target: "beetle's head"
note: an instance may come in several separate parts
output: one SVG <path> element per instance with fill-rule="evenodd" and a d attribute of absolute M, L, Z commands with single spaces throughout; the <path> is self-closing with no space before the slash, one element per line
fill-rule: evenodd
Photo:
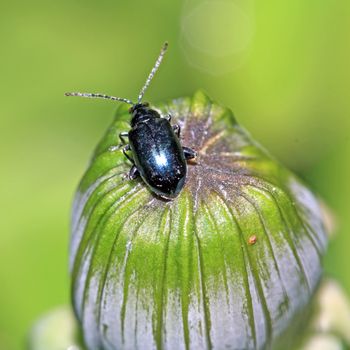
<path fill-rule="evenodd" d="M 142 113 L 142 111 L 146 111 L 148 109 L 149 105 L 148 101 L 143 103 L 137 103 L 130 107 L 129 112 L 132 116 L 135 116 L 137 114 Z"/>
<path fill-rule="evenodd" d="M 132 116 L 131 121 L 131 125 L 132 127 L 136 124 L 142 120 L 144 120 L 147 115 L 148 117 L 149 111 L 149 104 L 147 103 L 138 103 L 134 105 L 129 109 L 129 112 Z"/>
<path fill-rule="evenodd" d="M 138 103 L 132 106 L 129 110 L 129 112 L 132 116 L 130 124 L 133 127 L 140 122 L 146 121 L 147 120 L 151 118 L 160 118 L 160 114 L 155 110 L 149 107 L 149 103 L 144 102 L 146 103 Z"/>

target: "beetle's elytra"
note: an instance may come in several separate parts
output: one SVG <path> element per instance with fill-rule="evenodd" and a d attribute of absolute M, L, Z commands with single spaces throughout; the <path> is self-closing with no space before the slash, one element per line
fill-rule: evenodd
<path fill-rule="evenodd" d="M 122 149 L 124 154 L 127 158 L 133 164 L 128 175 L 129 179 L 133 179 L 140 176 L 150 189 L 153 192 L 159 196 L 168 199 L 175 198 L 180 192 L 184 186 L 187 172 L 187 165 L 186 160 L 195 158 L 197 154 L 194 150 L 186 147 L 182 147 L 180 141 L 180 125 L 170 125 L 171 115 L 162 116 L 155 110 L 150 108 L 148 103 L 141 103 L 142 99 L 146 90 L 159 67 L 169 44 L 165 43 L 146 81 L 139 94 L 137 104 L 128 99 L 96 93 L 82 93 L 76 92 L 64 94 L 67 96 L 78 96 L 92 98 L 99 98 L 115 100 L 130 104 L 131 107 L 129 111 L 132 117 L 130 123 L 131 127 L 130 131 L 120 133 L 119 137 L 124 146 Z M 127 137 L 130 143 L 125 142 Z"/>

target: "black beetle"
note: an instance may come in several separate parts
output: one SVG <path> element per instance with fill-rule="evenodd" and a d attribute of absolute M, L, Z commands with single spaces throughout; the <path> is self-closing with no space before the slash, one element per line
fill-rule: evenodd
<path fill-rule="evenodd" d="M 157 60 L 139 94 L 137 104 L 128 99 L 96 93 L 82 93 L 76 92 L 64 94 L 67 96 L 78 96 L 92 98 L 100 98 L 121 101 L 132 105 L 129 112 L 132 116 L 131 123 L 131 130 L 127 132 L 122 132 L 119 136 L 124 146 L 122 150 L 125 156 L 131 161 L 133 165 L 129 172 L 128 177 L 131 179 L 141 176 L 143 180 L 156 195 L 168 199 L 174 198 L 179 194 L 183 187 L 185 182 L 187 171 L 187 167 L 186 160 L 194 158 L 198 155 L 194 150 L 186 147 L 182 147 L 180 143 L 180 125 L 170 125 L 171 115 L 163 117 L 155 110 L 150 108 L 148 103 L 141 102 L 145 92 L 160 65 L 169 44 L 165 43 Z M 129 137 L 129 143 L 126 144 L 125 137 Z M 132 157 L 128 155 L 127 151 L 131 151 Z"/>

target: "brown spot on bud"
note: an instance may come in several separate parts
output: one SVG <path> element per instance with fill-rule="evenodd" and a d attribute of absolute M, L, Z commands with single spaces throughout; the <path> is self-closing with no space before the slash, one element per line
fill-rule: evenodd
<path fill-rule="evenodd" d="M 249 237 L 248 242 L 249 245 L 253 245 L 255 244 L 257 240 L 257 236 L 255 235 L 253 235 Z"/>

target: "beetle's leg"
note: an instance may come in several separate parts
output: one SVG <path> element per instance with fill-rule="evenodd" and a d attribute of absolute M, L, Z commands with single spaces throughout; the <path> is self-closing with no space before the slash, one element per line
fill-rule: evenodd
<path fill-rule="evenodd" d="M 163 117 L 165 118 L 165 119 L 170 122 L 172 118 L 171 114 L 169 113 Z"/>
<path fill-rule="evenodd" d="M 128 144 L 125 146 L 124 146 L 122 150 L 125 157 L 133 164 L 134 164 L 134 161 L 126 152 L 130 150 L 130 145 Z"/>
<path fill-rule="evenodd" d="M 125 136 L 126 137 L 128 137 L 128 132 L 121 132 L 120 134 L 119 132 L 119 137 L 121 141 L 122 144 L 126 144 Z"/>
<path fill-rule="evenodd" d="M 138 177 L 139 175 L 140 177 L 140 175 L 139 171 L 135 165 L 133 165 L 130 170 L 128 176 L 129 179 L 132 180 Z"/>
<path fill-rule="evenodd" d="M 176 124 L 172 126 L 173 129 L 177 136 L 180 137 L 181 129 L 180 125 Z"/>
<path fill-rule="evenodd" d="M 186 160 L 192 159 L 197 157 L 197 152 L 192 149 L 187 147 L 183 147 L 183 149 Z"/>

